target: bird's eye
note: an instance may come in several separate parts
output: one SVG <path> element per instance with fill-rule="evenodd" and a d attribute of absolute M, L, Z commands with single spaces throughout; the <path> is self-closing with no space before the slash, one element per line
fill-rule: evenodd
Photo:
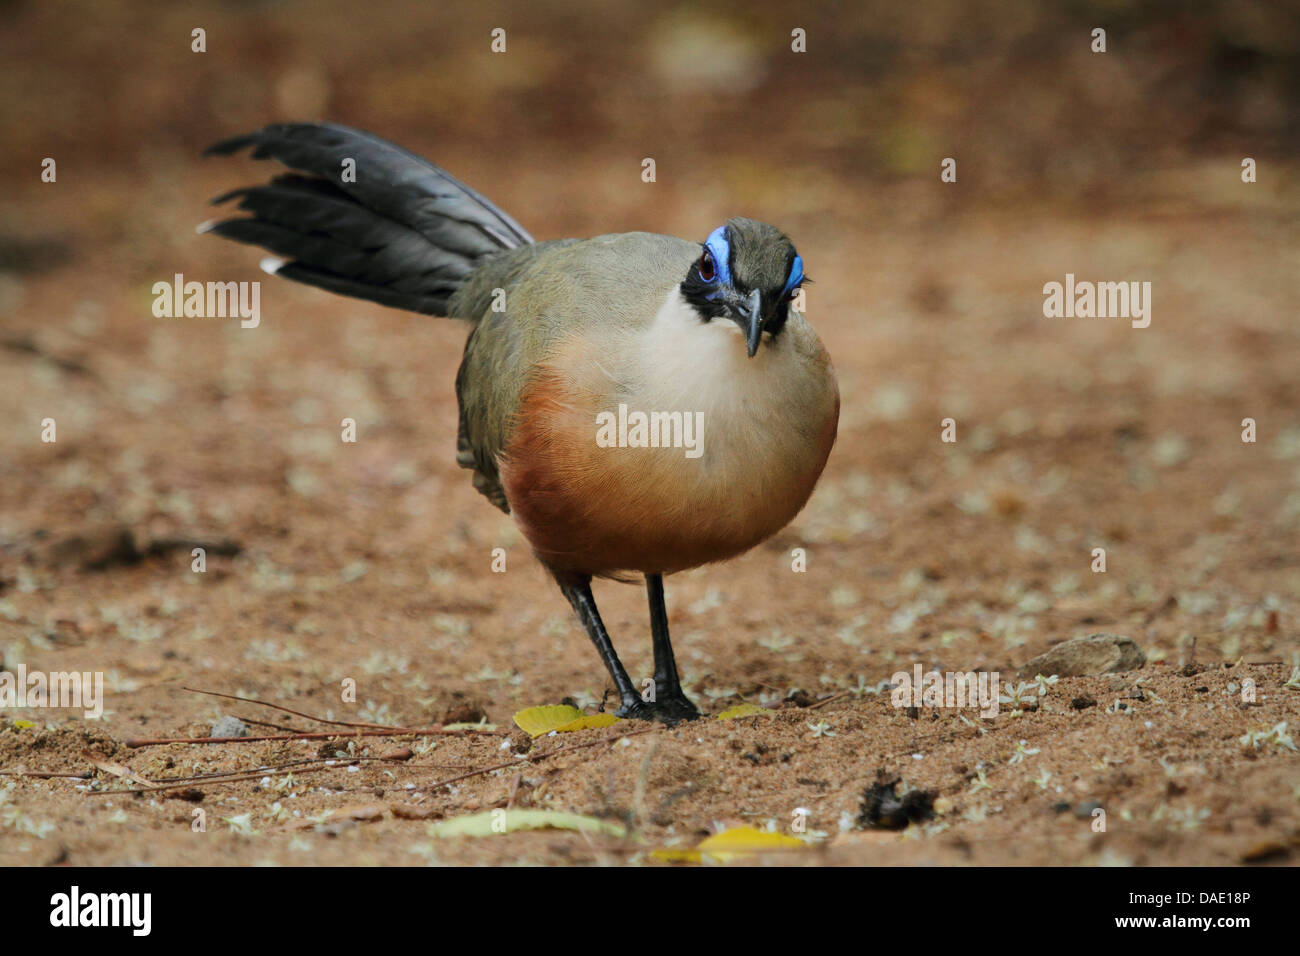
<path fill-rule="evenodd" d="M 707 282 L 712 282 L 716 277 L 716 270 L 713 255 L 709 252 L 705 250 L 699 262 L 698 267 L 701 278 Z"/>

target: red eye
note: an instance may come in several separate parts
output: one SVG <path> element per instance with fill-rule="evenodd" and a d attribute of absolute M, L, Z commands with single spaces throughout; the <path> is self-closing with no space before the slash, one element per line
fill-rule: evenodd
<path fill-rule="evenodd" d="M 716 277 L 715 265 L 711 252 L 705 251 L 700 260 L 698 267 L 701 278 L 707 282 L 711 282 Z"/>

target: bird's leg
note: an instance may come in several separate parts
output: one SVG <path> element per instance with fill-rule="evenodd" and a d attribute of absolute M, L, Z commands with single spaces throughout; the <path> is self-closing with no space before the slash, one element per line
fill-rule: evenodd
<path fill-rule="evenodd" d="M 658 713 L 659 718 L 671 722 L 699 717 L 698 710 L 682 691 L 670 639 L 662 578 L 661 574 L 646 574 L 647 593 L 649 604 L 654 660 L 654 683 L 655 699 L 649 703 Z"/>
<path fill-rule="evenodd" d="M 620 696 L 621 705 L 618 716 L 629 716 L 629 709 L 642 702 L 631 680 L 619 659 L 601 619 L 590 586 L 590 577 L 567 576 L 560 580 L 557 575 L 562 592 L 578 614 L 585 630 L 595 645 L 611 677 Z"/>
<path fill-rule="evenodd" d="M 578 614 L 586 631 L 600 654 L 620 696 L 621 705 L 616 713 L 620 717 L 655 720 L 670 724 L 698 717 L 700 713 L 682 691 L 670 642 L 661 575 L 646 575 L 650 606 L 655 666 L 654 693 L 652 699 L 646 700 L 641 697 L 618 657 L 601 619 L 591 589 L 589 575 L 555 574 L 562 592 Z"/>

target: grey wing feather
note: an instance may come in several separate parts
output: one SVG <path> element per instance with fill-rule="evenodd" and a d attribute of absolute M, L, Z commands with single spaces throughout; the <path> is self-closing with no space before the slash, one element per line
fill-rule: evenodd
<path fill-rule="evenodd" d="M 237 241 L 263 246 L 292 260 L 277 271 L 279 275 L 340 293 L 424 313 L 448 314 L 448 300 L 477 267 L 504 251 L 529 245 L 533 238 L 515 221 L 480 194 L 426 160 L 366 132 L 331 124 L 279 124 L 214 144 L 206 154 L 227 155 L 252 146 L 254 159 L 273 158 L 300 172 L 276 177 L 270 184 L 232 191 L 213 201 L 218 203 L 237 198 L 240 209 L 253 213 L 253 218 L 223 220 L 209 227 L 212 232 Z M 343 176 L 346 160 L 355 164 L 355 179 Z"/>

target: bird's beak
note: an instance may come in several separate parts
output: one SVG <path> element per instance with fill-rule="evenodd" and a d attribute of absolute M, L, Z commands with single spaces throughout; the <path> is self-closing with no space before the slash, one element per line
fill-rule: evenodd
<path fill-rule="evenodd" d="M 763 317 L 761 303 L 761 294 L 759 290 L 752 290 L 746 298 L 735 297 L 728 304 L 731 316 L 741 330 L 745 338 L 748 356 L 752 358 L 756 353 L 760 344 L 763 325 Z"/>

